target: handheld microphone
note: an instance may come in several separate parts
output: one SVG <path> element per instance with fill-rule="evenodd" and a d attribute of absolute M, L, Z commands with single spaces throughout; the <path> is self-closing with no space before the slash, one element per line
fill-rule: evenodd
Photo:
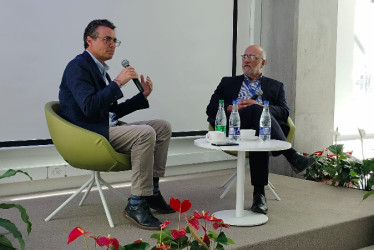
<path fill-rule="evenodd" d="M 264 92 L 260 89 L 257 89 L 255 95 L 253 95 L 250 99 L 255 100 L 259 97 L 257 96 L 261 96 L 263 93 Z"/>
<path fill-rule="evenodd" d="M 132 79 L 134 83 L 140 92 L 144 92 L 144 89 L 142 85 L 138 79 L 137 78 L 133 78 L 135 79 Z M 123 59 L 121 63 L 124 68 L 128 67 L 129 65 L 130 67 L 129 61 L 127 59 Z"/>

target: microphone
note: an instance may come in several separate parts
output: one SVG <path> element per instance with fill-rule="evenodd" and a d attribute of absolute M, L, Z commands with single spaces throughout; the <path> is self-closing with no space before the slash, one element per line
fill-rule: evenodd
<path fill-rule="evenodd" d="M 264 92 L 260 89 L 257 89 L 255 95 L 253 95 L 250 99 L 255 100 L 259 97 L 257 96 L 261 96 L 263 93 Z"/>
<path fill-rule="evenodd" d="M 135 79 L 132 79 L 134 83 L 140 92 L 144 92 L 144 89 L 142 85 L 138 79 L 137 78 L 133 78 Z M 121 63 L 124 68 L 128 67 L 129 65 L 130 67 L 129 61 L 127 59 L 123 59 Z"/>

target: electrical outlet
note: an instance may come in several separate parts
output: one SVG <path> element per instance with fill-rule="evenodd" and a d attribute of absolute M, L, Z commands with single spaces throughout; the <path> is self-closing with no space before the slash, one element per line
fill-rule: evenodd
<path fill-rule="evenodd" d="M 65 177 L 65 166 L 50 166 L 52 167 L 48 167 L 48 177 L 51 178 L 60 178 Z"/>

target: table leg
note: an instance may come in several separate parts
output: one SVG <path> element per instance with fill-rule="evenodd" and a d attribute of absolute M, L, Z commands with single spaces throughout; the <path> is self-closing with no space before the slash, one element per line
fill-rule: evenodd
<path fill-rule="evenodd" d="M 215 214 L 216 218 L 221 218 L 224 222 L 234 226 L 255 226 L 264 224 L 268 221 L 268 217 L 263 214 L 255 213 L 251 211 L 244 210 L 244 201 L 245 179 L 245 152 L 240 152 L 239 150 L 237 157 L 237 178 L 236 201 L 236 209 L 217 211 Z"/>
<path fill-rule="evenodd" d="M 245 170 L 245 152 L 243 151 L 238 151 L 237 158 L 237 177 L 236 198 L 236 217 L 242 217 L 244 214 L 244 200 Z"/>

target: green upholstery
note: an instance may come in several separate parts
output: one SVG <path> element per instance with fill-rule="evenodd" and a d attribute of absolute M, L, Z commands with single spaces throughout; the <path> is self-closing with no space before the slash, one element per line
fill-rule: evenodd
<path fill-rule="evenodd" d="M 287 124 L 290 129 L 287 136 L 287 141 L 291 143 L 292 143 L 294 136 L 296 127 L 295 126 L 291 118 L 289 117 L 288 116 L 287 123 Z"/>
<path fill-rule="evenodd" d="M 101 135 L 88 130 L 84 129 L 69 122 L 58 115 L 59 111 L 59 101 L 53 101 L 47 103 L 45 106 L 45 114 L 50 134 L 53 142 L 56 148 L 66 162 L 73 167 L 83 169 L 97 171 L 122 171 L 131 169 L 131 159 L 130 154 L 122 154 L 115 151 L 105 137 Z"/>
<path fill-rule="evenodd" d="M 114 227 L 114 224 L 102 189 L 102 185 L 107 186 L 109 190 L 125 201 L 127 198 L 100 177 L 100 172 L 118 171 L 131 170 L 131 159 L 130 154 L 122 154 L 115 151 L 106 138 L 101 135 L 82 128 L 71 123 L 59 116 L 59 102 L 53 101 L 45 104 L 45 114 L 50 134 L 55 147 L 66 162 L 73 167 L 92 171 L 90 179 L 86 182 L 73 194 L 44 220 L 48 221 L 51 219 L 85 189 L 86 191 L 78 206 L 82 206 L 91 190 L 92 186 L 96 184 L 110 227 Z"/>

